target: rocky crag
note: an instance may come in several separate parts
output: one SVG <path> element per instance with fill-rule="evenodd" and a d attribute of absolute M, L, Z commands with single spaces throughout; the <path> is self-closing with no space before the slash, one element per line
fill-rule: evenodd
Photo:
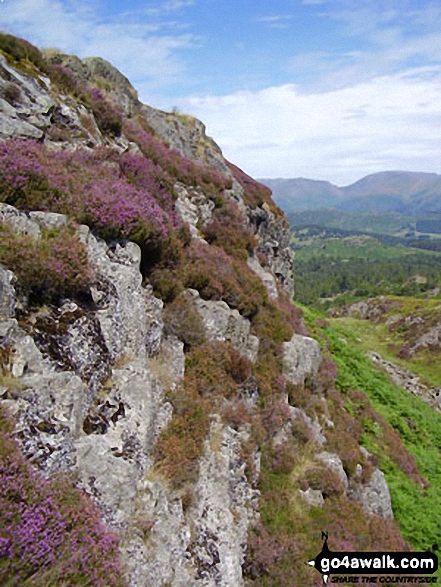
<path fill-rule="evenodd" d="M 75 474 L 75 482 L 97 506 L 107 527 L 118 534 L 122 573 L 127 586 L 213 586 L 321 584 L 321 577 L 302 563 L 317 549 L 317 507 L 321 523 L 346 529 L 339 535 L 348 549 L 404 547 L 393 514 L 388 487 L 373 455 L 360 446 L 360 437 L 334 386 L 335 367 L 317 341 L 309 337 L 298 310 L 291 304 L 294 282 L 287 221 L 271 200 L 269 191 L 224 159 L 218 146 L 206 135 L 204 125 L 190 116 L 160 111 L 140 103 L 130 82 L 106 61 L 96 58 L 82 59 L 52 52 L 46 56 L 24 41 L 3 34 L 0 73 L 2 203 L 0 207 L 1 244 L 0 295 L 0 405 L 14 420 L 14 436 L 25 456 L 47 479 Z M 31 570 L 39 586 L 44 584 L 44 561 Z"/>

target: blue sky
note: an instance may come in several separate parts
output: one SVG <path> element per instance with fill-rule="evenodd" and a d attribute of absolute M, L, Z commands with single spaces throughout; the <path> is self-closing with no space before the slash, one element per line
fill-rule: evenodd
<path fill-rule="evenodd" d="M 99 55 L 109 60 L 130 79 L 145 103 L 167 110 L 174 107 L 197 116 L 206 124 L 208 134 L 218 142 L 226 157 L 255 177 L 304 177 L 329 180 L 339 185 L 346 185 L 369 173 L 394 169 L 441 173 L 441 2 L 435 0 L 160 0 L 3 0 L 0 4 L 0 28 L 23 37 L 40 47 L 52 47 L 81 56 Z"/>

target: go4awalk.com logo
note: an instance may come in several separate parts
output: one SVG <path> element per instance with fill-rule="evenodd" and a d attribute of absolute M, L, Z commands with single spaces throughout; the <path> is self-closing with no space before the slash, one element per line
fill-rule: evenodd
<path fill-rule="evenodd" d="M 361 583 L 370 584 L 374 583 L 391 584 L 425 584 L 437 582 L 437 577 L 429 577 L 425 575 L 432 575 L 438 570 L 438 558 L 435 554 L 428 552 L 421 553 L 401 552 L 368 552 L 364 553 L 354 552 L 333 552 L 328 547 L 328 533 L 322 532 L 323 547 L 320 553 L 312 560 L 306 563 L 322 574 L 324 584 L 330 583 L 345 583 L 352 584 Z"/>

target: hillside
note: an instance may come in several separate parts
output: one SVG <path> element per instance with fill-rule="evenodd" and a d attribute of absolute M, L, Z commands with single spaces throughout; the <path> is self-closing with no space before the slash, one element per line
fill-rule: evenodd
<path fill-rule="evenodd" d="M 80 59 L 54 51 L 42 52 L 22 39 L 3 34 L 0 38 L 0 409 L 0 584 L 33 587 L 93 585 L 99 587 L 282 587 L 324 584 L 319 572 L 304 564 L 320 552 L 322 531 L 328 531 L 333 551 L 368 551 L 439 550 L 441 415 L 420 399 L 394 386 L 357 350 L 348 334 L 313 310 L 293 305 L 294 277 L 289 225 L 267 188 L 227 161 L 201 122 L 187 115 L 163 112 L 141 103 L 128 79 L 101 58 Z"/>
<path fill-rule="evenodd" d="M 346 187 L 337 187 L 329 182 L 310 180 L 301 178 L 295 179 L 261 179 L 260 181 L 271 189 L 275 200 L 286 213 L 318 209 L 322 208 L 339 210 L 345 212 L 394 212 L 406 215 L 412 215 L 430 212 L 441 212 L 441 175 L 433 173 L 425 173 L 389 171 L 376 173 L 365 177 Z"/>

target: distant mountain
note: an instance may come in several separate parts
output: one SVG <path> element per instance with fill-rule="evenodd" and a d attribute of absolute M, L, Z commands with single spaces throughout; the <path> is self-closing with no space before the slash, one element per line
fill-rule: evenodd
<path fill-rule="evenodd" d="M 301 211 L 320 208 L 337 208 L 343 199 L 343 192 L 340 188 L 327 181 L 319 181 L 301 178 L 295 179 L 261 179 L 260 181 L 271 189 L 273 193 L 273 197 L 278 205 L 286 212 Z"/>
<path fill-rule="evenodd" d="M 441 213 L 441 175 L 430 173 L 387 171 L 369 175 L 346 187 L 338 187 L 329 182 L 312 180 L 302 178 L 290 179 L 261 179 L 260 181 L 271 189 L 276 203 L 286 212 L 296 212 L 324 208 L 353 212 L 399 212 L 405 214 L 410 214 L 437 211 Z"/>

